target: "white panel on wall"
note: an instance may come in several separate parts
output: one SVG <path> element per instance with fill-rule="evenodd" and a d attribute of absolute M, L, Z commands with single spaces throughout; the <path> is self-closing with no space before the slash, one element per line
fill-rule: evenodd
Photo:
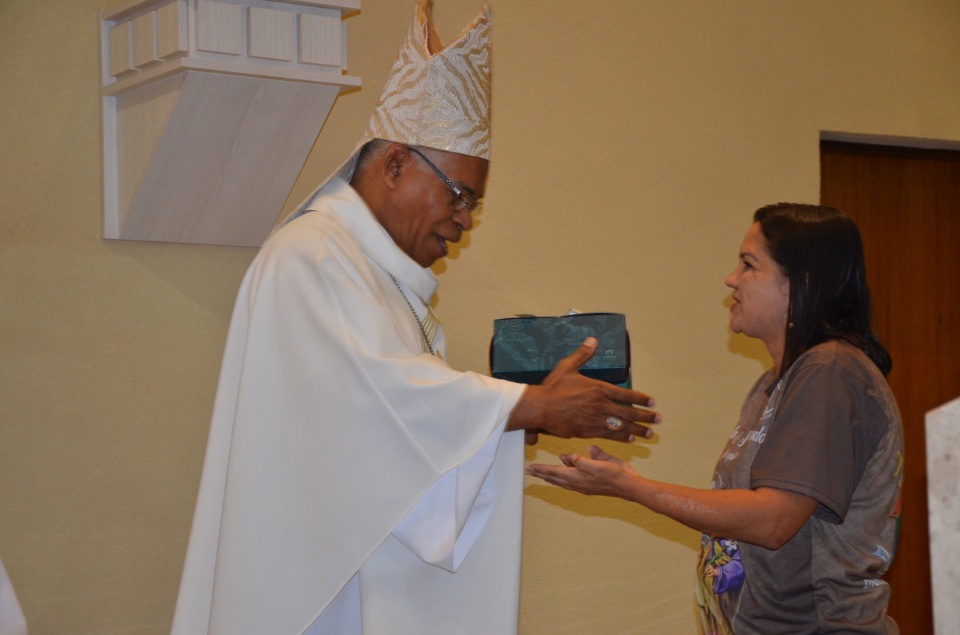
<path fill-rule="evenodd" d="M 299 54 L 301 62 L 312 64 L 334 66 L 342 66 L 341 25 L 341 20 L 336 17 L 323 15 L 301 14 L 299 22 Z"/>
<path fill-rule="evenodd" d="M 236 55 L 242 54 L 243 6 L 212 0 L 199 0 L 197 8 L 197 46 L 199 50 Z"/>
<path fill-rule="evenodd" d="M 249 10 L 248 26 L 249 34 L 248 54 L 252 57 L 288 61 L 293 60 L 294 36 L 294 14 L 290 12 L 252 6 Z"/>
<path fill-rule="evenodd" d="M 179 54 L 183 54 L 187 52 L 186 10 L 182 0 L 177 0 L 159 8 L 156 13 L 157 19 L 157 54 L 160 59 L 166 59 Z"/>
<path fill-rule="evenodd" d="M 133 67 L 131 61 L 131 23 L 123 23 L 114 27 L 109 30 L 110 53 L 109 58 L 110 62 L 109 66 L 111 75 L 117 77 L 133 71 Z"/>
<path fill-rule="evenodd" d="M 960 463 L 957 459 L 960 454 L 960 398 L 925 414 L 927 462 L 930 547 L 935 635 L 947 635 L 955 632 L 960 621 L 960 606 L 957 602 L 957 591 L 960 587 L 960 571 L 955 563 L 960 546 Z"/>
<path fill-rule="evenodd" d="M 136 18 L 132 21 L 133 27 L 133 65 L 139 69 L 155 63 L 159 61 L 156 56 L 155 37 L 155 12 L 150 12 Z"/>

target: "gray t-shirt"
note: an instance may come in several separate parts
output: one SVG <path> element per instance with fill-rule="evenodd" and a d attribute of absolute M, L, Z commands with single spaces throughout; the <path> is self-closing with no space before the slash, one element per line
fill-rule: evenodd
<path fill-rule="evenodd" d="M 843 633 L 898 634 L 896 625 L 886 614 L 890 588 L 880 577 L 890 566 L 896 545 L 903 471 L 903 433 L 898 409 L 884 377 L 870 359 L 849 344 L 832 341 L 814 347 L 800 357 L 778 383 L 771 370 L 761 376 L 746 399 L 741 416 L 715 468 L 712 489 L 750 489 L 770 487 L 810 496 L 820 504 L 795 537 L 775 551 L 714 536 L 703 535 L 698 572 L 697 596 L 704 633 L 747 635 Z"/>

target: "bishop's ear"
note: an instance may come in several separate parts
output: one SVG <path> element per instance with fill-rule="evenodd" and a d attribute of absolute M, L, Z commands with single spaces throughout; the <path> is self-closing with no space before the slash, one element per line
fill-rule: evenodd
<path fill-rule="evenodd" d="M 403 144 L 395 143 L 389 146 L 385 152 L 381 170 L 382 177 L 389 188 L 394 189 L 401 179 L 407 167 L 407 163 L 411 156 L 409 151 Z"/>

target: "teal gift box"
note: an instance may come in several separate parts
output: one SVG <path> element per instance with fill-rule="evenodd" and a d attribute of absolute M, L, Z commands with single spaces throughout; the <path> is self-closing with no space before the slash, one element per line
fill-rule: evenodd
<path fill-rule="evenodd" d="M 596 337 L 599 344 L 594 356 L 581 367 L 580 371 L 583 375 L 615 384 L 630 385 L 630 346 L 624 315 L 617 313 L 577 313 L 554 317 L 528 316 L 498 319 L 494 321 L 494 333 L 490 349 L 491 376 L 497 378 L 528 384 L 539 384 L 561 360 L 577 349 L 588 336 Z"/>

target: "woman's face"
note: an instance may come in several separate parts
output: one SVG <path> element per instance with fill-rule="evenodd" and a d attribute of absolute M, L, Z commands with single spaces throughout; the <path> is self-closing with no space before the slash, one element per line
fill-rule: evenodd
<path fill-rule="evenodd" d="M 789 282 L 768 252 L 759 223 L 753 223 L 741 244 L 738 264 L 726 279 L 724 284 L 733 290 L 730 323 L 731 331 L 763 340 L 778 366 L 782 357 L 789 302 Z"/>

